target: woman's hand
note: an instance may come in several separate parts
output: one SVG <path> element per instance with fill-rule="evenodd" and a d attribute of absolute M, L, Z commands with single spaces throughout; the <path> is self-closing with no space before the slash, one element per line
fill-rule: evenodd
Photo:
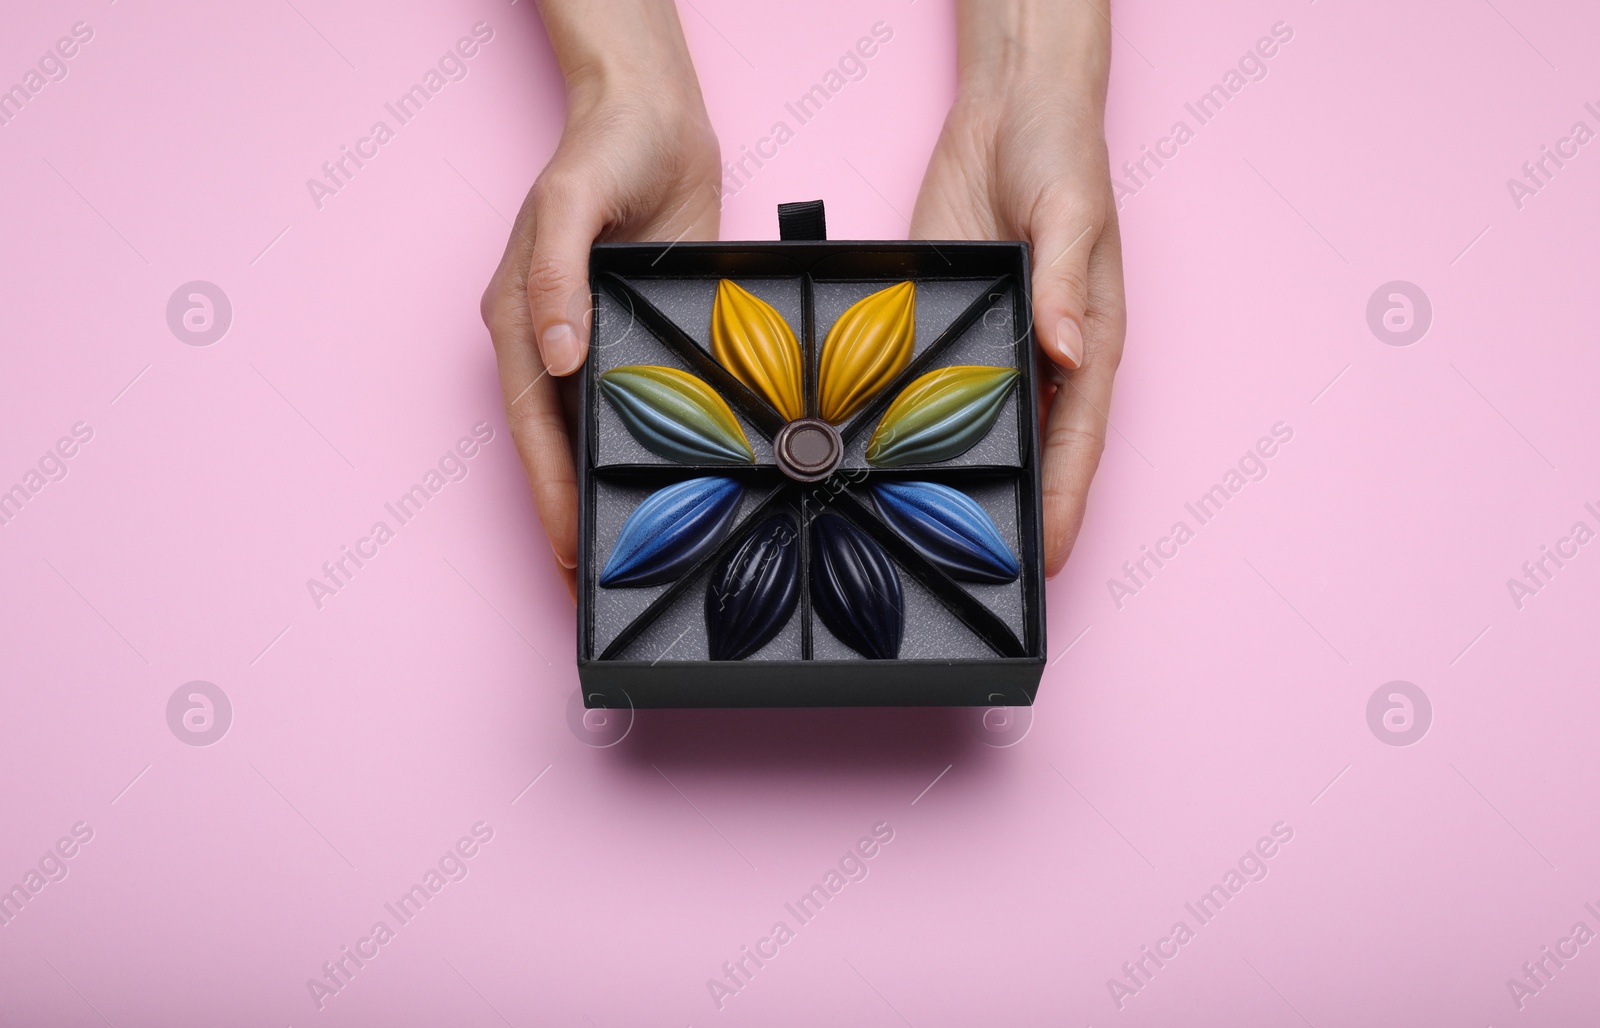
<path fill-rule="evenodd" d="M 720 212 L 720 155 L 671 0 L 609 0 L 577 6 L 566 0 L 547 0 L 540 8 L 568 86 L 568 116 L 560 144 L 521 206 L 501 261 L 482 298 L 481 309 L 495 348 L 507 420 L 533 490 L 537 510 L 570 592 L 576 595 L 578 500 L 574 464 L 570 378 L 585 360 L 593 318 L 587 271 L 590 247 L 596 241 L 637 241 L 717 238 Z"/>
<path fill-rule="evenodd" d="M 959 6 L 960 88 L 926 171 L 912 220 L 912 236 L 922 239 L 1024 239 L 1032 245 L 1033 334 L 1046 357 L 1040 403 L 1049 409 L 1042 428 L 1045 572 L 1052 576 L 1064 566 L 1081 526 L 1089 487 L 1104 445 L 1114 375 L 1121 357 L 1126 323 L 1119 234 L 1110 181 L 1103 126 L 1110 25 L 1102 0 L 1060 6 L 1029 0 L 962 0 Z"/>

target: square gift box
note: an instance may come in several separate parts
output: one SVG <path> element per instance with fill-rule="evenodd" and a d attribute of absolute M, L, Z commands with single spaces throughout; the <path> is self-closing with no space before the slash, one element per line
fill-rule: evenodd
<path fill-rule="evenodd" d="M 781 207 L 783 241 L 595 245 L 589 262 L 594 308 L 591 347 L 580 381 L 578 667 L 586 707 L 675 707 L 1032 704 L 1045 663 L 1037 373 L 1025 243 L 826 241 L 819 203 Z"/>

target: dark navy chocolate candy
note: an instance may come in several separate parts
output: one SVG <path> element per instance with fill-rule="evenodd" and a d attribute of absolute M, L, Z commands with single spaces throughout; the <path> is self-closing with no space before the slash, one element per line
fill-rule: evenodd
<path fill-rule="evenodd" d="M 810 583 L 813 608 L 826 627 L 839 640 L 869 659 L 896 659 L 903 635 L 903 596 L 899 577 L 890 559 L 881 546 L 865 532 L 836 513 L 828 512 L 815 519 L 811 527 L 813 545 L 810 566 Z"/>
<path fill-rule="evenodd" d="M 774 638 L 791 619 L 799 599 L 799 543 L 796 520 L 789 513 L 778 513 L 767 518 L 715 567 L 708 584 L 705 602 L 705 621 L 708 634 L 709 655 L 712 660 L 740 660 L 756 652 Z"/>

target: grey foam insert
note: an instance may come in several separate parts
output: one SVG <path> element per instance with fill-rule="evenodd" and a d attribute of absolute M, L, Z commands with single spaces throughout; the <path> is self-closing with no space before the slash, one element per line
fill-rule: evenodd
<path fill-rule="evenodd" d="M 1031 339 L 1025 338 L 1018 343 L 1012 309 L 1013 301 L 1010 290 L 1004 290 L 999 297 L 926 371 L 957 365 L 980 365 L 1018 368 L 1020 360 L 1032 360 Z M 971 449 L 950 460 L 918 466 L 931 469 L 983 465 L 1021 467 L 1022 461 L 1020 409 L 1016 390 L 1024 386 L 1020 379 L 1008 395 L 991 430 Z M 846 448 L 842 467 L 866 468 L 865 452 L 877 422 L 876 418 Z"/>
<path fill-rule="evenodd" d="M 1018 482 L 1000 480 L 976 482 L 942 482 L 968 495 L 988 513 L 1012 553 L 1020 560 L 1023 552 L 1020 544 Z M 968 592 L 1004 621 L 1021 640 L 1025 633 L 1022 579 L 1020 575 L 1010 583 L 993 584 L 958 582 L 958 587 Z M 856 498 L 869 507 L 877 508 L 869 490 L 865 488 L 871 477 L 851 489 Z M 929 481 L 937 480 L 930 476 Z"/>
<path fill-rule="evenodd" d="M 897 566 L 903 596 L 903 632 L 899 658 L 904 659 L 949 659 L 994 657 L 994 652 L 983 640 L 973 633 L 931 593 Z M 813 660 L 864 660 L 862 656 L 832 635 L 820 618 L 813 617 Z"/>
<path fill-rule="evenodd" d="M 1019 489 L 1016 481 L 953 484 L 981 505 L 994 521 L 1002 537 L 1019 561 L 1023 558 L 1019 528 Z M 958 583 L 962 587 L 1008 624 L 1020 641 L 1025 637 L 1024 601 L 1022 579 L 1020 574 L 1016 580 L 1004 584 Z"/>
<path fill-rule="evenodd" d="M 658 488 L 617 484 L 596 478 L 594 492 L 592 534 L 594 545 L 594 562 L 588 573 L 593 583 L 593 642 L 595 655 L 603 652 L 620 633 L 669 587 L 671 583 L 644 587 L 606 588 L 599 585 L 599 576 L 610 556 L 627 518 L 639 504 Z M 770 492 L 769 488 L 746 488 L 732 531 L 737 529 Z"/>
<path fill-rule="evenodd" d="M 953 280 L 915 280 L 915 304 L 913 356 L 920 355 L 972 302 L 980 297 L 991 280 Z M 904 280 L 838 282 L 818 281 L 812 286 L 818 355 L 832 325 L 849 307 L 867 296 Z"/>
<path fill-rule="evenodd" d="M 651 661 L 685 661 L 710 659 L 704 616 L 705 602 L 710 570 L 697 576 L 677 603 L 663 613 L 643 631 L 623 652 L 621 659 Z M 748 661 L 800 660 L 802 655 L 802 619 L 798 604 L 795 612 L 778 634 L 761 649 L 744 660 Z"/>
<path fill-rule="evenodd" d="M 632 316 L 630 311 L 610 293 L 602 291 L 596 313 L 594 336 L 596 342 L 589 357 L 596 375 L 616 367 L 637 364 L 666 366 L 692 373 L 691 369 L 669 348 Z M 631 435 L 607 400 L 597 394 L 594 447 L 597 465 L 638 464 L 672 465 L 676 462 L 652 453 Z M 772 464 L 771 443 L 735 409 L 735 414 L 760 464 Z"/>
<path fill-rule="evenodd" d="M 710 354 L 710 321 L 719 279 L 665 279 L 631 278 L 628 283 L 679 326 L 706 352 Z M 734 282 L 774 307 L 786 321 L 798 340 L 803 344 L 803 308 L 801 280 L 795 277 L 780 278 L 733 278 Z"/>

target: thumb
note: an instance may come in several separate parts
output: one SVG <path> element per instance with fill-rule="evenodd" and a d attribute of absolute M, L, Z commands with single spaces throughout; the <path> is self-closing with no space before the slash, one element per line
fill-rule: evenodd
<path fill-rule="evenodd" d="M 590 248 L 604 226 L 601 200 L 591 187 L 569 173 L 546 173 L 533 190 L 533 253 L 527 284 L 529 315 L 542 361 L 551 375 L 564 376 L 578 370 L 586 357 L 590 330 L 585 317 L 591 306 L 587 271 Z"/>
<path fill-rule="evenodd" d="M 1105 221 L 1062 218 L 1047 224 L 1039 234 L 1043 244 L 1035 247 L 1043 265 L 1034 271 L 1036 330 L 1042 348 L 1056 366 L 1070 373 L 1056 376 L 1061 383 L 1052 400 L 1042 438 L 1043 533 L 1047 576 L 1056 574 L 1066 562 L 1083 521 L 1087 495 L 1105 443 L 1115 370 L 1120 359 L 1124 328 L 1120 249 L 1114 216 Z"/>
<path fill-rule="evenodd" d="M 1085 362 L 1085 336 L 1088 301 L 1089 256 L 1096 237 L 1096 225 L 1054 218 L 1035 235 L 1032 258 L 1037 262 L 1033 270 L 1034 329 L 1041 349 L 1057 365 L 1067 370 L 1078 370 Z"/>

